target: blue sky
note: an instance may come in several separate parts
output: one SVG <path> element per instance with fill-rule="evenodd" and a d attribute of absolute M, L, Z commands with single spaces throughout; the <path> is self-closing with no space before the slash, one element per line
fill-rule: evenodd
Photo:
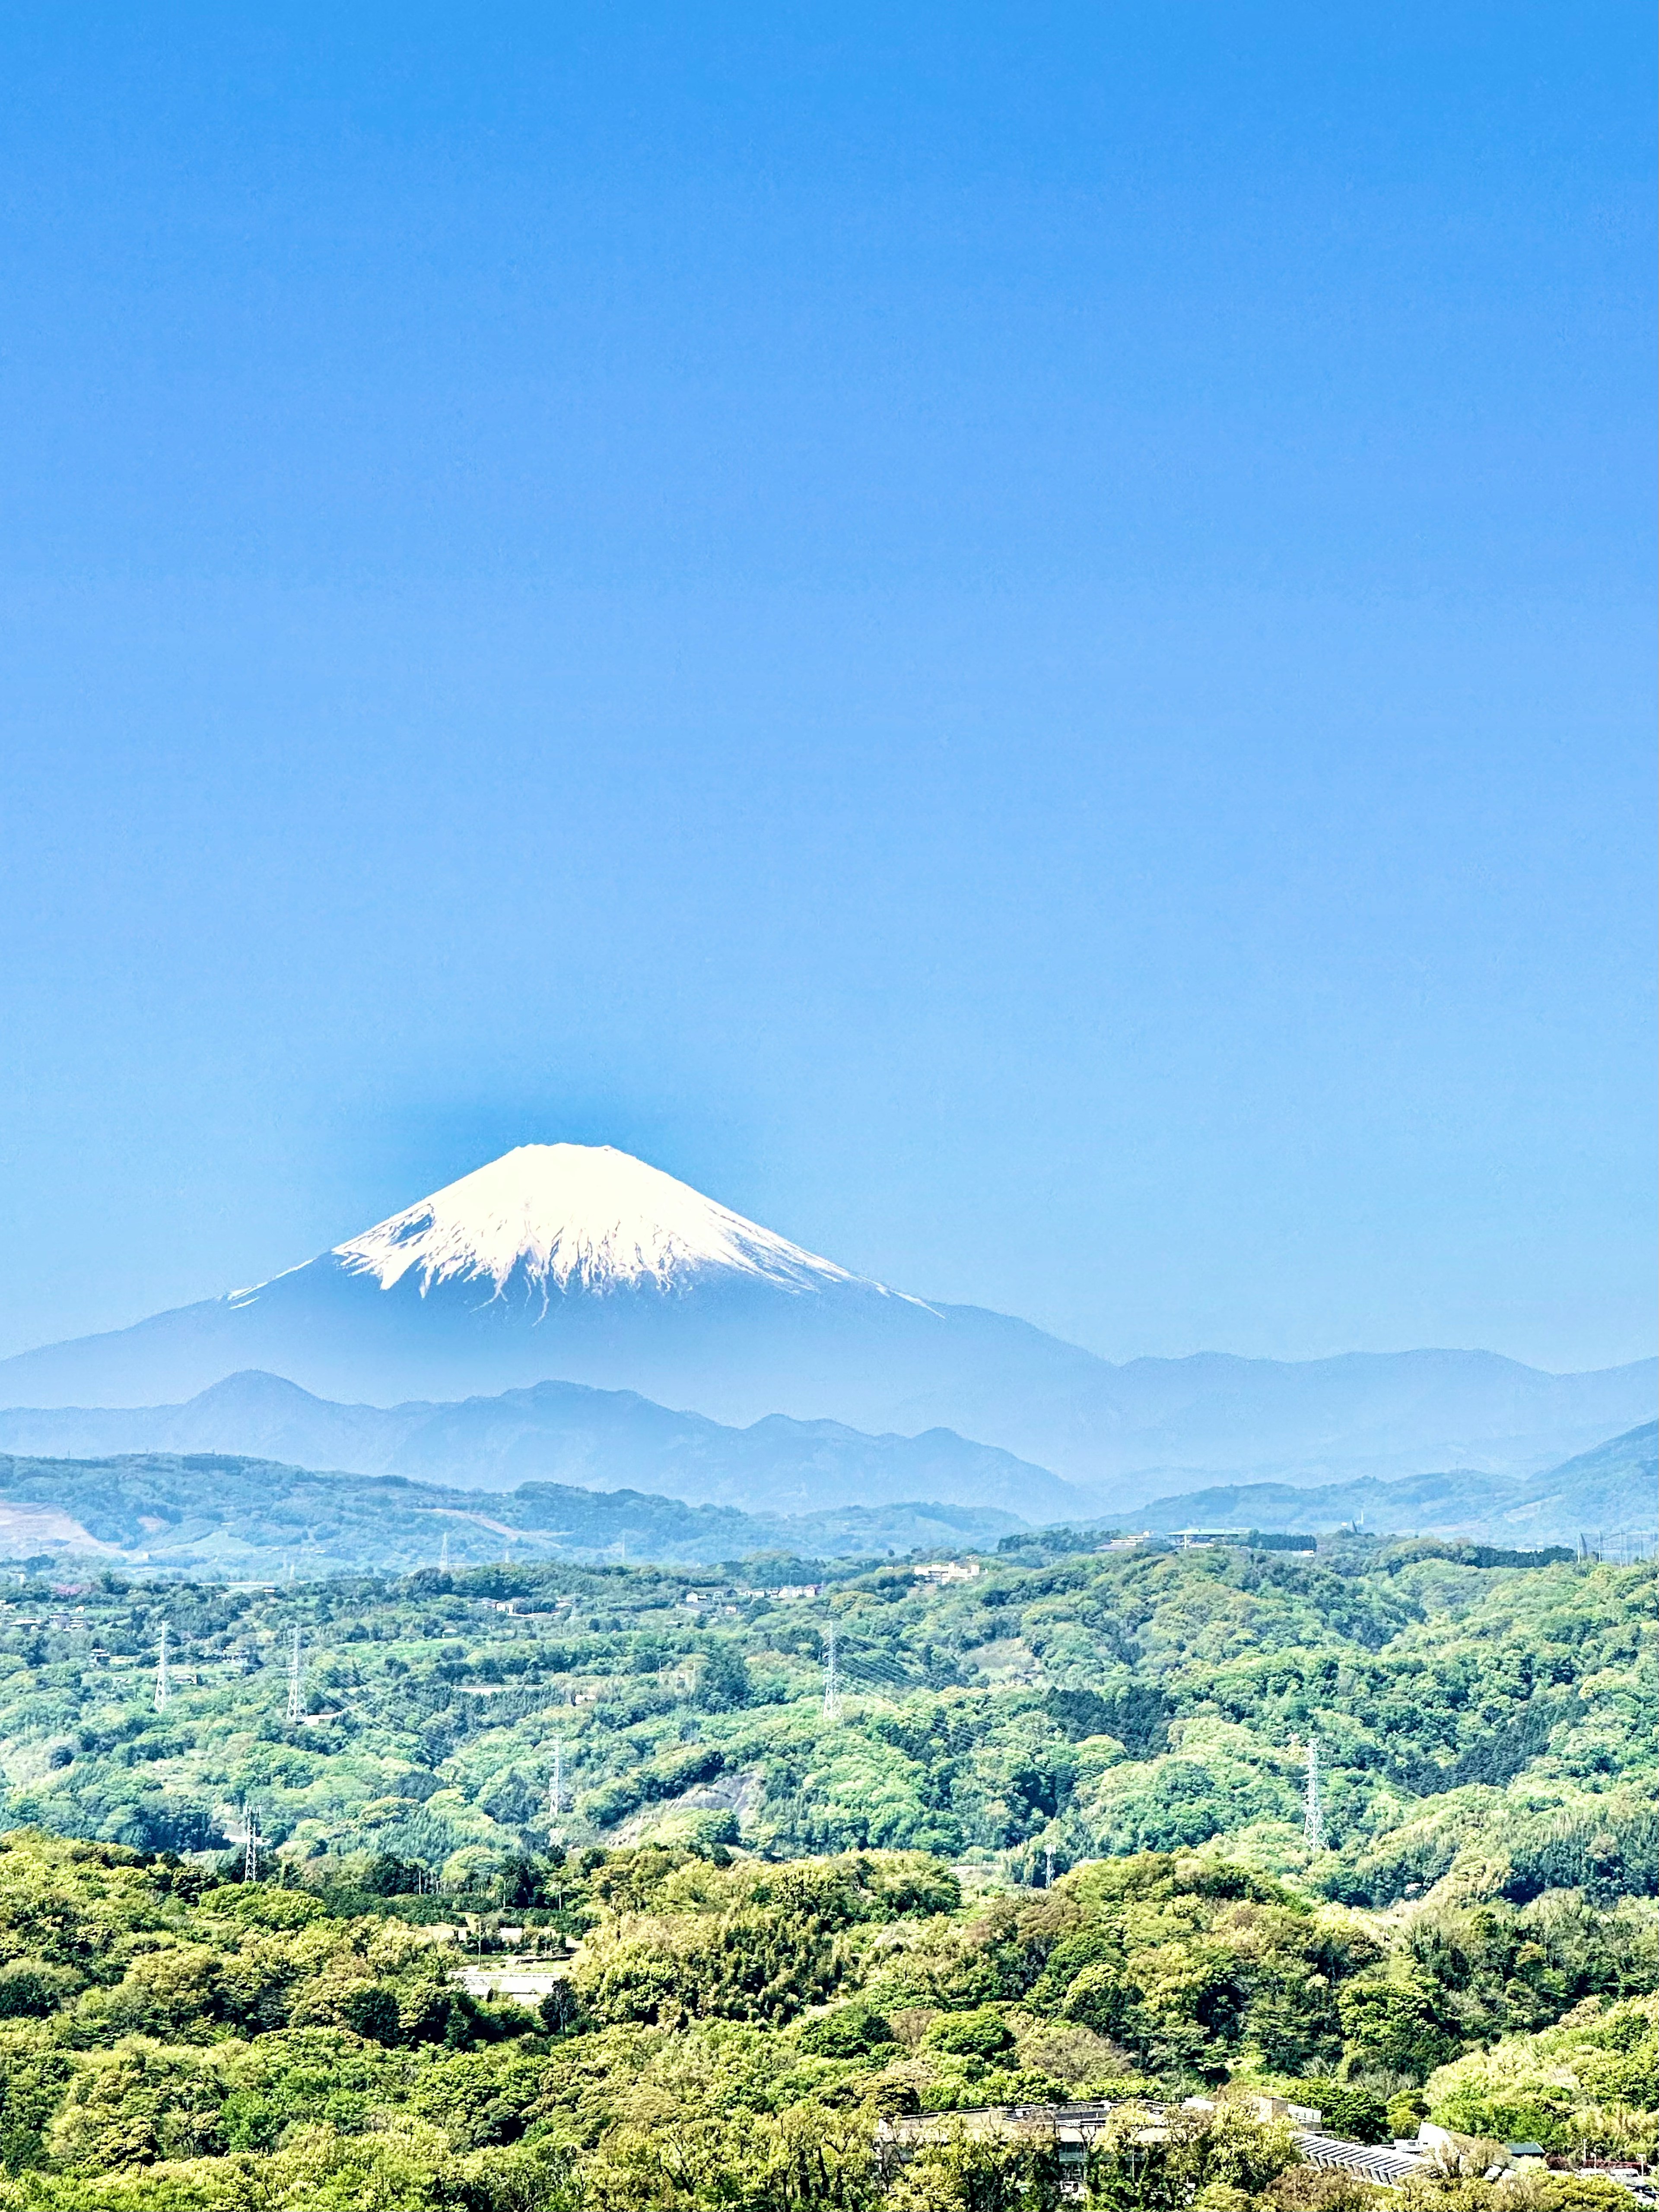
<path fill-rule="evenodd" d="M 0 988 L 0 1351 L 121 1322 L 293 1264 L 518 1140 L 620 1143 L 817 1249 L 912 1290 L 1013 1310 L 1108 1354 L 1483 1344 L 1558 1368 L 1638 1357 L 1652 1335 L 1651 23 L 1637 6 L 1319 8 L 1219 7 L 56 9 L 2 21 Z"/>

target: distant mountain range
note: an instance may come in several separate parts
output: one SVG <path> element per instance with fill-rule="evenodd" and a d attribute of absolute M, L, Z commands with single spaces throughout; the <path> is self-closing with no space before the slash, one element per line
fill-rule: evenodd
<path fill-rule="evenodd" d="M 220 1454 L 144 1453 L 88 1460 L 0 1455 L 0 1559 L 118 1565 L 142 1573 L 243 1580 L 303 1577 L 539 1557 L 709 1565 L 769 1553 L 785 1559 L 775 1578 L 796 1581 L 811 1571 L 802 1562 L 945 1549 L 987 1550 L 1025 1523 L 998 1509 L 902 1501 L 792 1516 L 755 1514 L 639 1492 L 528 1482 L 504 1493 L 299 1468 L 276 1462 Z M 1659 1427 L 1650 1424 L 1527 1486 L 1456 1474 L 1300 1491 L 1278 1485 L 1229 1486 L 1158 1502 L 1135 1522 L 1156 1533 L 1187 1528 L 1323 1532 L 1362 1517 L 1368 1531 L 1467 1537 L 1523 1549 L 1655 1528 Z"/>
<path fill-rule="evenodd" d="M 698 1414 L 674 1413 L 635 1395 L 556 1382 L 459 1403 L 408 1403 L 388 1408 L 327 1402 L 276 1376 L 256 1371 L 231 1376 L 182 1405 L 141 1408 L 0 1412 L 0 1450 L 75 1459 L 134 1453 L 231 1453 L 299 1466 L 501 1491 L 525 1481 L 553 1482 L 606 1491 L 634 1486 L 684 1501 L 779 1515 L 921 1499 L 1017 1513 L 1024 1522 L 1065 1519 L 1097 1510 L 1088 1494 L 1009 1453 L 936 1429 L 917 1437 L 869 1436 L 830 1421 L 805 1422 L 773 1414 L 744 1430 L 724 1426 Z"/>
<path fill-rule="evenodd" d="M 529 1484 L 503 1496 L 301 1469 L 234 1455 L 159 1454 L 82 1462 L 0 1455 L 0 1559 L 114 1566 L 206 1579 L 285 1581 L 364 1571 L 408 1572 L 423 1567 L 541 1558 L 706 1566 L 764 1553 L 781 1556 L 777 1579 L 799 1578 L 808 1561 L 961 1547 L 993 1548 L 1000 1535 L 1022 1525 L 1006 1512 L 924 1504 L 786 1516 L 757 1516 L 640 1494 Z"/>
<path fill-rule="evenodd" d="M 1302 1488 L 1279 1484 L 1219 1486 L 1153 1501 L 1133 1516 L 1137 1525 L 1157 1533 L 1184 1529 L 1231 1529 L 1317 1533 L 1350 1523 L 1375 1533 L 1466 1536 L 1516 1547 L 1597 1541 L 1620 1533 L 1651 1533 L 1659 1524 L 1659 1424 L 1649 1423 L 1535 1478 L 1516 1480 L 1463 1472 Z"/>
<path fill-rule="evenodd" d="M 617 1151 L 562 1145 L 523 1146 L 307 1263 L 246 1291 L 159 1315 L 131 1328 L 21 1354 L 0 1364 L 0 1402 L 34 1408 L 178 1406 L 244 1370 L 262 1369 L 326 1398 L 380 1408 L 496 1398 L 553 1382 L 629 1393 L 750 1432 L 774 1413 L 909 1439 L 941 1428 L 1008 1453 L 1087 1490 L 1106 1511 L 1158 1492 L 1187 1492 L 1217 1477 L 1311 1484 L 1431 1473 L 1449 1467 L 1525 1477 L 1653 1416 L 1659 1362 L 1558 1376 L 1482 1352 L 1426 1351 L 1288 1364 L 1215 1354 L 1112 1364 L 1019 1321 L 980 1308 L 932 1304 L 849 1273 Z M 248 1431 L 221 1442 L 260 1450 Z M 607 1460 L 595 1474 L 613 1482 L 620 1471 Z"/>

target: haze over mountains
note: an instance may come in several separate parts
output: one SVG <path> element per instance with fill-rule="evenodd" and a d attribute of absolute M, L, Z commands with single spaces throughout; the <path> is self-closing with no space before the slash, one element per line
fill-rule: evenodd
<path fill-rule="evenodd" d="M 0 1559 L 92 1559 L 139 1573 L 231 1578 L 323 1575 L 561 1557 L 609 1561 L 716 1564 L 768 1552 L 790 1561 L 969 1546 L 993 1549 L 1002 1534 L 1025 1526 L 1007 1512 L 931 1503 L 830 1510 L 797 1516 L 755 1515 L 718 1505 L 694 1505 L 624 1488 L 601 1491 L 535 1482 L 501 1494 L 311 1470 L 244 1456 L 154 1453 L 70 1460 L 0 1455 Z M 799 1563 L 772 1579 L 799 1580 Z"/>
<path fill-rule="evenodd" d="M 1012 1512 L 1024 1521 L 1054 1521 L 1095 1510 L 1088 1494 L 1013 1455 L 937 1429 L 916 1437 L 866 1435 L 833 1422 L 804 1422 L 774 1414 L 744 1430 L 724 1426 L 697 1414 L 672 1412 L 631 1392 L 608 1392 L 559 1382 L 458 1403 L 409 1402 L 390 1408 L 326 1402 L 278 1377 L 256 1371 L 231 1376 L 180 1407 L 0 1412 L 0 1452 L 76 1458 L 147 1453 L 234 1453 L 310 1468 L 504 1491 L 528 1480 L 603 1489 L 630 1487 L 696 1504 L 785 1515 L 927 1500 Z"/>
<path fill-rule="evenodd" d="M 1659 1518 L 1659 1424 L 1649 1423 L 1547 1472 L 1522 1480 L 1454 1471 L 1382 1481 L 1369 1477 L 1339 1485 L 1298 1487 L 1280 1484 L 1216 1486 L 1197 1492 L 1158 1498 L 1135 1517 L 1148 1529 L 1237 1528 L 1316 1534 L 1348 1524 L 1379 1535 L 1399 1534 L 1469 1536 L 1517 1548 L 1586 1541 L 1592 1550 L 1615 1535 L 1651 1534 Z"/>
<path fill-rule="evenodd" d="M 564 1480 L 586 1450 L 605 1483 L 641 1478 L 612 1467 L 621 1428 L 646 1431 L 664 1406 L 737 1428 L 763 1456 L 769 1415 L 875 1433 L 857 1445 L 821 1435 L 814 1449 L 864 1452 L 872 1468 L 901 1441 L 953 1431 L 928 1447 L 961 1474 L 965 1438 L 1013 1455 L 1087 1491 L 1097 1510 L 1198 1487 L 1205 1477 L 1270 1479 L 1300 1485 L 1462 1469 L 1524 1477 L 1651 1419 L 1659 1368 L 1651 1360 L 1586 1375 L 1553 1376 L 1484 1352 L 1428 1351 L 1285 1364 L 1216 1354 L 1112 1364 L 1018 1320 L 981 1308 L 933 1304 L 852 1274 L 611 1148 L 524 1146 L 313 1261 L 250 1289 L 156 1316 L 131 1328 L 0 1361 L 0 1401 L 18 1408 L 175 1408 L 253 1369 L 336 1401 L 327 1419 L 368 1437 L 374 1409 L 397 1409 L 374 1444 L 325 1455 L 348 1467 L 389 1449 L 430 1453 L 421 1471 L 449 1481 L 522 1480 L 515 1453 L 557 1456 Z M 270 1407 L 260 1387 L 244 1389 L 242 1413 L 218 1402 L 212 1449 L 269 1454 Z M 552 1382 L 639 1395 L 624 1416 L 556 1396 L 527 1406 L 522 1395 Z M 7 1426 L 14 1449 L 69 1449 L 59 1437 Z M 1040 1486 L 1012 1510 L 1057 1518 Z M 131 1428 L 100 1449 L 143 1449 Z M 731 1498 L 730 1486 L 677 1494 Z"/>
<path fill-rule="evenodd" d="M 88 1559 L 145 1575 L 282 1579 L 334 1574 L 545 1557 L 713 1564 L 773 1553 L 749 1578 L 796 1583 L 813 1577 L 805 1561 L 925 1550 L 989 1549 L 1027 1524 L 1006 1510 L 931 1502 L 849 1505 L 794 1515 L 755 1513 L 620 1488 L 526 1482 L 507 1492 L 455 1489 L 389 1476 L 311 1471 L 270 1460 L 218 1454 L 155 1451 L 76 1459 L 0 1455 L 0 1559 L 40 1564 Z M 1615 1559 L 1652 1546 L 1659 1428 L 1652 1424 L 1529 1482 L 1455 1474 L 1298 1490 L 1282 1485 L 1233 1486 L 1160 1502 L 1135 1514 L 1133 1526 L 1158 1531 L 1197 1528 L 1323 1532 L 1359 1522 L 1370 1534 L 1474 1539 L 1522 1552 L 1581 1540 Z"/>

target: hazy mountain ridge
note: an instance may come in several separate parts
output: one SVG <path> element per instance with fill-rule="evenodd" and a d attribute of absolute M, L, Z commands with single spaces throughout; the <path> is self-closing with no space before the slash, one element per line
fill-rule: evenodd
<path fill-rule="evenodd" d="M 850 1274 L 627 1156 L 600 1148 L 526 1146 L 314 1260 L 248 1291 L 156 1316 L 131 1328 L 0 1361 L 0 1396 L 17 1407 L 152 1407 L 189 1400 L 240 1371 L 261 1368 L 335 1401 L 473 1401 L 556 1381 L 639 1396 L 745 1431 L 774 1413 L 878 1434 L 951 1430 L 1085 1486 L 1111 1511 L 1152 1492 L 1184 1492 L 1216 1476 L 1307 1483 L 1431 1473 L 1451 1466 L 1517 1477 L 1542 1471 L 1654 1415 L 1659 1362 L 1556 1376 L 1486 1352 L 1425 1351 L 1285 1363 L 1212 1353 L 1114 1364 L 1016 1319 L 974 1306 L 931 1305 Z M 222 1449 L 267 1449 L 252 1434 L 218 1438 Z"/>
<path fill-rule="evenodd" d="M 868 1557 L 944 1547 L 985 1550 L 1028 1524 L 1006 1510 L 908 1500 L 794 1515 L 750 1513 L 623 1488 L 604 1491 L 533 1481 L 506 1492 L 419 1484 L 404 1477 L 320 1471 L 240 1455 L 159 1451 L 88 1459 L 0 1456 L 0 1558 L 96 1558 L 148 1571 L 248 1579 L 413 1570 L 447 1554 L 455 1563 L 557 1557 L 709 1565 L 769 1551 L 803 1558 Z M 1193 1527 L 1326 1532 L 1363 1516 L 1367 1532 L 1471 1537 L 1525 1548 L 1654 1526 L 1659 1425 L 1649 1425 L 1527 1486 L 1459 1473 L 1299 1491 L 1284 1485 L 1225 1486 L 1158 1502 L 1132 1519 L 1155 1533 Z"/>
<path fill-rule="evenodd" d="M 228 1578 L 313 1578 L 367 1570 L 405 1572 L 448 1559 L 457 1565 L 512 1559 L 648 1559 L 668 1565 L 714 1565 L 765 1552 L 805 1559 L 863 1557 L 957 1545 L 988 1547 L 1023 1523 L 1009 1512 L 921 1503 L 792 1516 L 755 1515 L 623 1490 L 601 1492 L 544 1483 L 483 1494 L 386 1478 L 316 1471 L 228 1455 L 131 1454 L 91 1461 L 0 1455 L 0 1557 L 90 1559 L 154 1572 Z"/>
<path fill-rule="evenodd" d="M 1376 1533 L 1469 1536 L 1519 1546 L 1589 1542 L 1617 1532 L 1651 1532 L 1659 1522 L 1659 1424 L 1647 1424 L 1539 1477 L 1520 1481 L 1462 1470 L 1385 1481 L 1370 1478 L 1346 1484 L 1304 1488 L 1276 1484 L 1219 1486 L 1147 1502 L 1134 1516 L 1139 1524 L 1154 1532 L 1205 1528 L 1314 1533 L 1351 1523 Z"/>
<path fill-rule="evenodd" d="M 71 1459 L 133 1452 L 231 1453 L 366 1475 L 388 1474 L 496 1491 L 528 1480 L 562 1482 L 599 1491 L 635 1486 L 693 1503 L 782 1514 L 888 1504 L 921 1498 L 1053 1520 L 1092 1509 L 1086 1495 L 1012 1455 L 937 1430 L 916 1437 L 864 1435 L 838 1424 L 770 1416 L 746 1429 L 728 1428 L 695 1413 L 676 1413 L 635 1395 L 560 1382 L 456 1403 L 410 1402 L 388 1409 L 321 1401 L 277 1376 L 255 1372 L 231 1376 L 182 1406 L 130 1409 L 70 1409 L 0 1413 L 0 1449 Z"/>

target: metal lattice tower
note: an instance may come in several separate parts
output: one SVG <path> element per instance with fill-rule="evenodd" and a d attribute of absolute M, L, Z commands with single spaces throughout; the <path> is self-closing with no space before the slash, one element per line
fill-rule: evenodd
<path fill-rule="evenodd" d="M 287 1718 L 290 1723 L 296 1723 L 303 1718 L 303 1692 L 301 1663 L 301 1632 L 299 1626 L 295 1624 L 292 1626 L 288 1677 Z"/>
<path fill-rule="evenodd" d="M 553 1745 L 553 1770 L 549 1789 L 550 1826 L 556 1826 L 562 1810 L 562 1741 L 556 1739 Z"/>
<path fill-rule="evenodd" d="M 1310 1853 L 1323 1850 L 1325 1843 L 1316 1741 L 1311 1735 L 1308 1743 L 1304 1833 L 1304 1846 Z"/>
<path fill-rule="evenodd" d="M 449 1571 L 450 1562 L 449 1545 L 450 1541 L 448 1532 L 445 1531 L 443 1534 L 441 1547 L 440 1571 L 447 1574 Z"/>
<path fill-rule="evenodd" d="M 833 1722 L 842 1718 L 842 1704 L 838 1670 L 836 1631 L 832 1620 L 828 1630 L 825 1648 L 825 1666 L 823 1712 L 825 1719 Z"/>
<path fill-rule="evenodd" d="M 261 1844 L 256 1815 L 252 1808 L 245 1803 L 245 1838 L 244 1882 L 258 1881 L 259 1876 L 259 1854 Z"/>
<path fill-rule="evenodd" d="M 166 1707 L 173 1693 L 169 1666 L 167 1624 L 164 1621 L 161 1627 L 157 1664 L 154 1695 L 155 1708 L 158 1712 Z"/>

